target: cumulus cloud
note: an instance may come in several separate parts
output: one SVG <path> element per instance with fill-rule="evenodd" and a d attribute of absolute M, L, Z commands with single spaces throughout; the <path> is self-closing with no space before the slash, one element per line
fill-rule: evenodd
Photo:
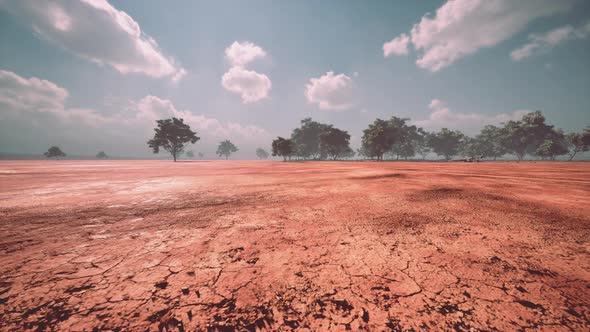
<path fill-rule="evenodd" d="M 43 39 L 55 44 L 76 55 L 98 64 L 111 66 L 122 74 L 139 73 L 158 78 L 165 77 L 170 77 L 177 82 L 186 72 L 174 59 L 164 54 L 154 39 L 144 33 L 137 22 L 125 12 L 116 9 L 105 0 L 84 0 L 78 1 L 66 0 L 46 1 L 24 0 L 6 0 L 0 2 L 0 7 L 29 23 L 36 34 Z"/>
<path fill-rule="evenodd" d="M 244 69 L 246 65 L 259 58 L 263 58 L 267 55 L 266 51 L 256 44 L 249 42 L 239 42 L 235 41 L 225 49 L 225 57 L 232 66 L 222 77 L 221 83 L 225 89 L 241 96 L 243 104 L 254 103 L 268 98 L 272 83 L 268 76 L 252 70 Z"/>
<path fill-rule="evenodd" d="M 438 71 L 450 65 L 459 59 L 475 53 L 482 48 L 491 47 L 503 42 L 522 30 L 532 21 L 538 18 L 552 15 L 569 9 L 574 1 L 570 0 L 556 1 L 552 0 L 453 0 L 445 3 L 437 9 L 434 15 L 427 14 L 422 17 L 421 21 L 413 26 L 410 32 L 410 41 L 414 48 L 420 54 L 415 64 L 421 68 L 434 72 Z M 393 44 L 385 44 L 390 46 L 403 44 L 404 34 L 391 41 L 398 41 Z M 384 54 L 386 55 L 384 44 Z"/>
<path fill-rule="evenodd" d="M 122 153 L 134 153 L 146 151 L 145 139 L 152 133 L 157 119 L 176 117 L 183 118 L 202 138 L 205 144 L 216 144 L 219 139 L 230 139 L 247 144 L 268 142 L 272 136 L 264 129 L 254 125 L 231 122 L 224 122 L 214 118 L 192 113 L 191 111 L 178 109 L 171 100 L 148 95 L 138 100 L 124 101 L 120 104 L 111 106 L 119 111 L 111 113 L 102 112 L 89 108 L 75 108 L 67 106 L 68 91 L 52 82 L 34 77 L 25 78 L 9 71 L 0 70 L 0 119 L 7 121 L 0 121 L 0 137 L 9 139 L 10 141 L 27 140 L 29 135 L 41 135 L 45 141 L 37 141 L 32 144 L 43 145 L 48 139 L 67 138 L 68 145 L 81 144 L 93 145 L 101 142 L 110 146 L 126 145 L 132 148 Z M 17 125 L 27 130 L 16 131 L 11 128 Z"/>
<path fill-rule="evenodd" d="M 511 113 L 503 113 L 495 115 L 487 115 L 476 113 L 465 113 L 453 111 L 449 108 L 445 102 L 439 99 L 433 99 L 428 106 L 431 111 L 428 119 L 413 121 L 414 124 L 429 130 L 437 130 L 444 127 L 454 129 L 458 129 L 470 134 L 477 133 L 485 124 L 497 124 L 511 120 L 517 120 L 530 111 L 524 110 L 517 110 Z"/>
<path fill-rule="evenodd" d="M 17 113 L 27 113 L 30 115 L 36 113 L 50 113 L 64 121 L 76 119 L 88 124 L 94 125 L 100 122 L 104 122 L 105 118 L 92 110 L 88 110 L 72 108 L 69 109 L 65 107 L 65 102 L 70 93 L 67 90 L 49 81 L 34 77 L 28 78 L 24 78 L 18 75 L 13 72 L 0 70 L 0 109 L 6 112 Z"/>
<path fill-rule="evenodd" d="M 529 37 L 529 42 L 512 51 L 510 55 L 514 61 L 519 61 L 538 53 L 545 52 L 560 44 L 569 40 L 582 39 L 587 39 L 590 35 L 590 21 L 584 25 L 576 28 L 570 25 L 559 27 L 540 35 L 536 34 L 531 34 Z"/>
<path fill-rule="evenodd" d="M 258 58 L 263 58 L 267 56 L 266 51 L 259 46 L 253 43 L 245 41 L 243 42 L 234 41 L 232 44 L 225 49 L 225 56 L 232 66 L 238 66 L 243 67 L 250 63 Z"/>
<path fill-rule="evenodd" d="M 309 103 L 317 104 L 320 109 L 325 110 L 345 110 L 354 106 L 352 101 L 353 91 L 353 80 L 348 75 L 342 74 L 334 75 L 334 71 L 330 71 L 318 78 L 311 78 L 309 82 L 306 86 L 305 95 Z"/>
<path fill-rule="evenodd" d="M 258 73 L 258 72 L 251 70 L 247 70 L 241 67 L 235 66 L 223 75 L 222 80 L 222 86 L 229 91 L 240 95 L 242 99 L 243 103 L 253 103 L 264 99 L 268 97 L 272 84 L 267 75 Z"/>
<path fill-rule="evenodd" d="M 384 43 L 383 47 L 384 57 L 388 57 L 392 55 L 406 55 L 409 53 L 409 49 L 410 37 L 404 33 L 399 36 L 395 38 L 388 42 Z"/>
<path fill-rule="evenodd" d="M 203 134 L 209 137 L 221 139 L 230 138 L 236 139 L 241 141 L 246 140 L 267 139 L 272 136 L 265 130 L 253 125 L 244 125 L 233 122 L 228 122 L 224 123 L 215 118 L 207 117 L 203 115 L 197 115 L 187 110 L 180 110 L 176 108 L 172 101 L 151 95 L 149 95 L 136 102 L 132 103 L 131 110 L 135 112 L 135 119 L 144 120 L 151 126 L 158 119 L 169 117 L 176 117 L 181 118 L 200 134 Z"/>

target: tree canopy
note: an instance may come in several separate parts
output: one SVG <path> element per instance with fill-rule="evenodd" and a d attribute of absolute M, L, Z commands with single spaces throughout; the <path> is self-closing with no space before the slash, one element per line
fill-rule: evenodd
<path fill-rule="evenodd" d="M 44 156 L 47 158 L 54 158 L 58 159 L 61 157 L 66 157 L 66 153 L 65 153 L 57 146 L 51 146 L 48 150 L 48 151 L 44 153 Z"/>
<path fill-rule="evenodd" d="M 576 155 L 581 152 L 585 152 L 590 150 L 590 127 L 586 127 L 583 133 L 571 133 L 566 136 L 566 143 L 568 146 L 568 153 L 570 157 L 569 160 L 573 160 Z"/>
<path fill-rule="evenodd" d="M 444 156 L 446 160 L 450 160 L 454 156 L 458 154 L 464 135 L 459 131 L 453 131 L 443 127 L 440 131 L 435 133 L 429 137 L 429 143 L 433 151 L 438 155 Z"/>
<path fill-rule="evenodd" d="M 291 139 L 286 139 L 282 137 L 277 137 L 277 139 L 273 140 L 272 145 L 272 156 L 282 156 L 285 161 L 292 156 L 295 150 L 295 145 Z"/>
<path fill-rule="evenodd" d="M 227 140 L 226 140 L 219 143 L 216 154 L 221 157 L 223 156 L 227 160 L 231 154 L 236 152 L 239 150 L 231 141 Z"/>
<path fill-rule="evenodd" d="M 197 142 L 200 138 L 191 130 L 189 125 L 184 123 L 183 119 L 174 117 L 170 119 L 157 120 L 157 127 L 154 129 L 155 133 L 153 138 L 147 142 L 148 146 L 153 149 L 153 153 L 159 153 L 161 147 L 172 155 L 175 162 L 180 155 L 184 150 L 185 145 L 189 143 L 193 144 Z"/>
<path fill-rule="evenodd" d="M 257 158 L 262 160 L 263 159 L 268 159 L 269 155 L 269 153 L 265 150 L 261 148 L 257 148 L 256 150 L 256 154 Z"/>
<path fill-rule="evenodd" d="M 320 156 L 326 156 L 334 160 L 340 157 L 344 157 L 346 154 L 350 154 L 352 150 L 349 145 L 350 135 L 345 131 L 338 129 L 339 128 L 327 127 L 320 135 Z"/>
<path fill-rule="evenodd" d="M 108 155 L 103 151 L 101 151 L 97 153 L 96 158 L 99 159 L 107 159 L 108 157 Z"/>

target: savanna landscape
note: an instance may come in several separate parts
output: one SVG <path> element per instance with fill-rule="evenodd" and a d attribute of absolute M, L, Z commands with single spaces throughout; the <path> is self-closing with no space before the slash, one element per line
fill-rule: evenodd
<path fill-rule="evenodd" d="M 420 331 L 590 331 L 590 51 L 590 0 L 432 0 L 412 1 L 296 0 L 134 1 L 108 0 L 0 0 L 0 332 L 35 331 L 115 332 Z"/>

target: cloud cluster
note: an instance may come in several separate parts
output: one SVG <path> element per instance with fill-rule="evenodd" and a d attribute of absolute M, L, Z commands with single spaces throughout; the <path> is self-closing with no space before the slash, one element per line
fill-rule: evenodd
<path fill-rule="evenodd" d="M 127 101 L 125 105 L 117 105 L 118 112 L 108 114 L 88 108 L 72 108 L 66 106 L 68 91 L 52 82 L 34 77 L 25 78 L 9 71 L 0 70 L 0 107 L 3 111 L 0 118 L 10 117 L 11 121 L 0 121 L 0 132 L 6 129 L 4 125 L 19 123 L 28 128 L 42 117 L 47 125 L 38 125 L 35 131 L 43 131 L 45 137 L 56 137 L 71 134 L 70 140 L 88 139 L 92 138 L 96 141 L 104 141 L 114 144 L 116 139 L 131 142 L 141 149 L 145 148 L 145 140 L 152 131 L 156 120 L 173 116 L 183 118 L 202 138 L 211 140 L 211 144 L 220 139 L 230 139 L 247 143 L 258 143 L 267 142 L 272 136 L 265 130 L 253 125 L 245 125 L 233 122 L 223 122 L 215 118 L 194 114 L 187 110 L 180 110 L 169 100 L 150 95 L 135 101 Z M 28 136 L 30 129 L 26 133 L 12 134 L 11 140 L 17 139 L 13 136 Z M 124 144 L 119 140 L 116 144 Z"/>
<path fill-rule="evenodd" d="M 225 89 L 241 96 L 243 104 L 254 103 L 268 98 L 272 83 L 268 76 L 252 70 L 245 69 L 245 66 L 257 59 L 266 57 L 267 53 L 259 46 L 250 42 L 240 42 L 234 41 L 225 51 L 225 57 L 232 66 L 222 77 L 221 83 Z"/>
<path fill-rule="evenodd" d="M 310 104 L 317 104 L 320 109 L 325 110 L 345 110 L 354 106 L 352 101 L 353 89 L 353 80 L 348 75 L 342 74 L 334 75 L 333 70 L 318 78 L 311 78 L 309 82 L 306 86 L 305 96 Z"/>
<path fill-rule="evenodd" d="M 514 61 L 519 61 L 536 54 L 548 51 L 552 48 L 569 40 L 584 39 L 588 38 L 590 35 L 590 22 L 588 22 L 584 25 L 576 28 L 570 25 L 559 27 L 540 35 L 536 34 L 531 34 L 529 37 L 529 42 L 512 51 L 510 55 Z"/>
<path fill-rule="evenodd" d="M 570 0 L 556 1 L 552 0 L 455 0 L 446 2 L 438 8 L 433 16 L 428 14 L 422 17 L 421 21 L 412 27 L 409 38 L 404 33 L 383 45 L 384 55 L 386 57 L 394 54 L 403 55 L 408 53 L 407 47 L 410 42 L 419 55 L 416 61 L 418 67 L 434 72 L 438 71 L 450 65 L 459 59 L 475 53 L 482 48 L 494 46 L 506 40 L 522 30 L 532 21 L 538 18 L 555 14 L 569 9 L 574 1 Z"/>
<path fill-rule="evenodd" d="M 0 2 L 0 7 L 30 23 L 33 30 L 41 38 L 55 44 L 76 55 L 89 60 L 100 65 L 109 65 L 123 74 L 134 73 L 139 73 L 158 78 L 169 77 L 176 82 L 187 73 L 174 59 L 164 54 L 154 39 L 144 33 L 137 22 L 125 12 L 116 9 L 105 0 L 83 0 L 79 1 L 63 0 L 47 1 L 25 0 L 5 0 Z"/>
<path fill-rule="evenodd" d="M 476 113 L 465 113 L 453 111 L 448 107 L 444 101 L 437 99 L 433 99 L 428 106 L 431 111 L 428 119 L 413 121 L 414 124 L 429 130 L 437 130 L 444 127 L 454 129 L 458 129 L 470 134 L 474 134 L 486 124 L 497 124 L 511 120 L 517 120 L 530 111 L 524 110 L 517 110 L 511 113 L 503 113 L 495 115 L 487 115 Z"/>
<path fill-rule="evenodd" d="M 88 125 L 94 125 L 105 121 L 104 117 L 92 110 L 76 108 L 65 108 L 65 101 L 69 95 L 68 91 L 52 82 L 34 77 L 26 79 L 10 71 L 0 70 L 0 109 L 8 113 L 12 113 L 19 116 L 32 117 L 39 113 L 46 113 L 51 114 L 63 121 L 71 121 L 75 120 Z"/>

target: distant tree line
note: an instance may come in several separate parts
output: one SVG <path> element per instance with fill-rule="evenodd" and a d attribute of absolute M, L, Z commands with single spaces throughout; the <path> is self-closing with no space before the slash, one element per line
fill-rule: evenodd
<path fill-rule="evenodd" d="M 513 155 L 520 161 L 527 155 L 546 160 L 555 160 L 557 156 L 568 155 L 570 161 L 579 153 L 590 150 L 590 126 L 582 132 L 566 134 L 561 130 L 546 123 L 546 119 L 540 111 L 526 113 L 520 120 L 512 120 L 498 126 L 486 125 L 475 137 L 470 137 L 459 131 L 455 131 L 444 128 L 436 132 L 429 132 L 408 123 L 410 119 L 392 116 L 389 120 L 377 119 L 363 131 L 361 146 L 356 152 L 357 157 L 376 160 L 413 158 L 417 155 L 424 159 L 432 152 L 448 161 L 458 155 L 472 159 L 487 158 L 495 160 L 508 154 Z M 355 154 L 349 146 L 350 136 L 347 132 L 326 124 L 319 123 L 309 118 L 301 120 L 301 126 L 293 130 L 290 138 L 277 137 L 272 143 L 272 155 L 290 159 L 318 160 L 352 158 Z"/>
<path fill-rule="evenodd" d="M 511 120 L 498 126 L 492 125 L 485 125 L 477 135 L 470 137 L 459 131 L 455 131 L 444 128 L 436 132 L 430 132 L 409 123 L 410 119 L 392 116 L 389 120 L 377 119 L 363 131 L 361 145 L 355 153 L 350 146 L 350 134 L 329 124 L 320 123 L 309 118 L 301 119 L 300 126 L 292 131 L 290 138 L 277 137 L 272 143 L 272 156 L 278 156 L 286 160 L 329 160 L 346 159 L 356 157 L 381 161 L 385 159 L 404 159 L 413 158 L 418 155 L 424 160 L 431 152 L 448 160 L 458 155 L 474 160 L 486 158 L 495 160 L 506 155 L 514 155 L 518 160 L 522 160 L 528 155 L 545 160 L 554 160 L 559 156 L 568 155 L 570 161 L 578 154 L 590 150 L 590 127 L 586 127 L 582 132 L 567 134 L 547 123 L 541 111 L 526 113 L 520 120 Z M 163 149 L 169 152 L 175 161 L 185 152 L 185 148 L 189 143 L 194 144 L 200 139 L 182 118 L 157 120 L 154 137 L 146 143 L 156 153 Z M 231 141 L 225 140 L 219 143 L 216 154 L 226 159 L 239 150 Z M 58 158 L 67 156 L 58 146 L 52 146 L 44 155 L 48 158 Z M 255 155 L 260 159 L 267 159 L 270 153 L 259 147 Z M 105 159 L 109 156 L 101 150 L 95 157 L 99 159 Z M 194 153 L 190 150 L 185 153 L 187 158 L 194 158 Z M 205 154 L 198 152 L 198 158 L 203 159 Z"/>

